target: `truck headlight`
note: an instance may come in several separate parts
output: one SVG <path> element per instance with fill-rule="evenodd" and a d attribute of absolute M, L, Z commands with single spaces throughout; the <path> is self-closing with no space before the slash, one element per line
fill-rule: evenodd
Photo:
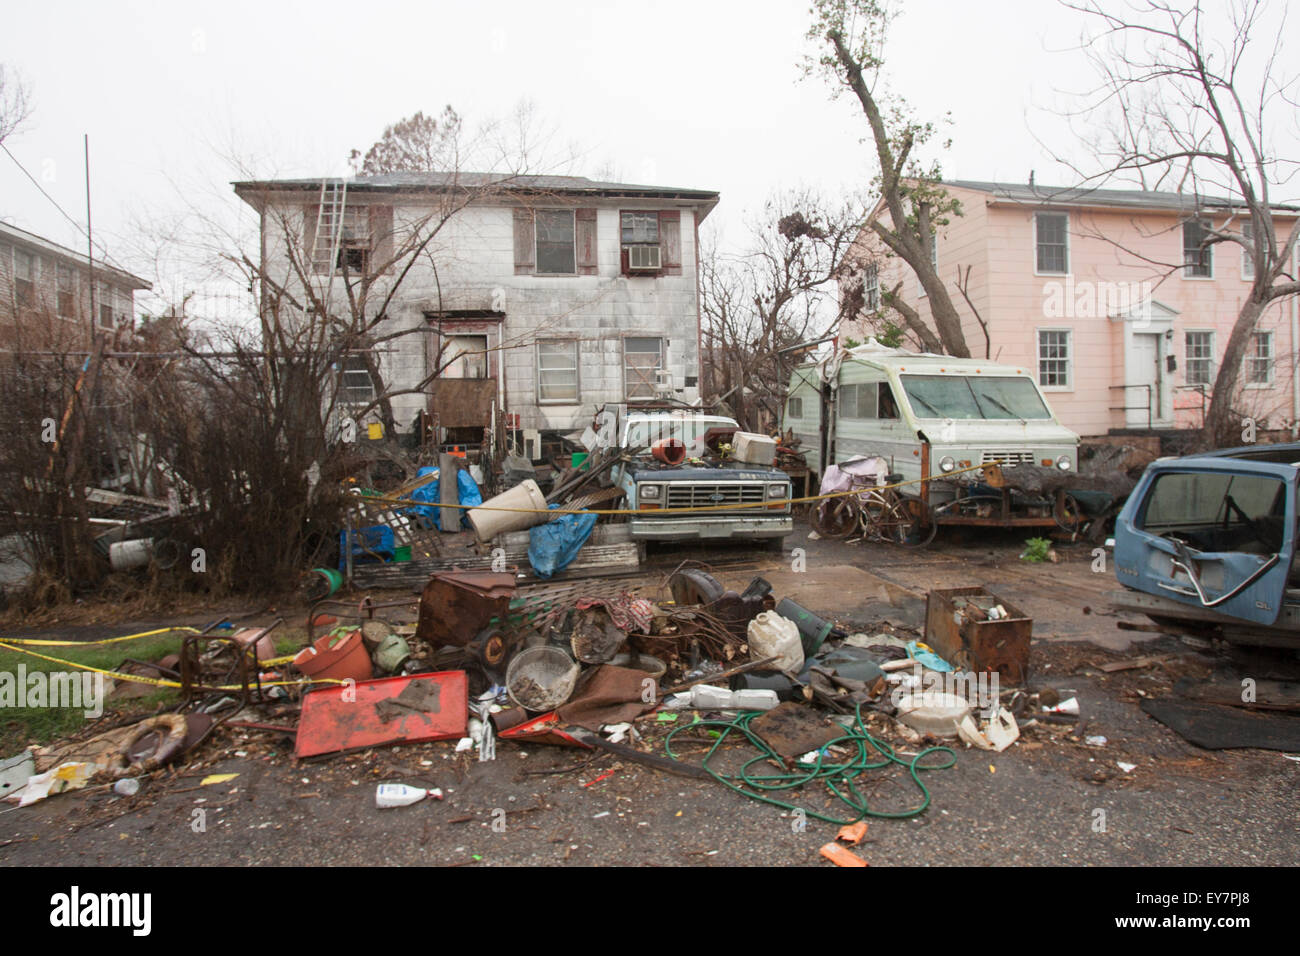
<path fill-rule="evenodd" d="M 662 486 L 654 484 L 639 485 L 637 491 L 639 500 L 660 500 L 662 496 Z"/>
<path fill-rule="evenodd" d="M 788 497 L 788 492 L 789 486 L 783 483 L 777 483 L 767 485 L 767 497 L 770 499 L 783 499 Z"/>
<path fill-rule="evenodd" d="M 955 460 L 950 456 L 944 456 L 939 463 L 939 467 L 942 472 L 947 473 L 953 471 L 956 466 Z"/>
<path fill-rule="evenodd" d="M 1056 466 L 1063 471 L 1069 471 L 1072 466 L 1071 458 L 1067 455 L 1062 455 L 1056 459 Z"/>

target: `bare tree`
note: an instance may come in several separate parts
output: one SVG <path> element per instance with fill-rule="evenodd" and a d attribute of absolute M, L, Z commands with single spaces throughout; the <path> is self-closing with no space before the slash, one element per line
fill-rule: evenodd
<path fill-rule="evenodd" d="M 872 184 L 880 199 L 864 225 L 888 254 L 900 258 L 912 269 L 927 294 L 935 330 L 931 333 L 918 313 L 894 294 L 886 296 L 886 304 L 895 306 L 906 327 L 931 350 L 968 358 L 969 354 L 960 316 L 934 263 L 935 229 L 948 224 L 952 215 L 960 215 L 960 204 L 943 189 L 938 161 L 925 165 L 915 154 L 935 136 L 935 124 L 916 120 L 904 101 L 883 91 L 882 75 L 886 37 L 897 11 L 885 0 L 815 0 L 808 38 L 829 48 L 822 56 L 805 64 L 806 72 L 818 71 L 831 83 L 837 94 L 847 88 L 857 99 L 870 127 L 878 168 Z"/>
<path fill-rule="evenodd" d="M 22 77 L 0 62 L 0 143 L 4 142 L 8 137 L 19 131 L 31 116 L 34 108 L 29 91 Z"/>
<path fill-rule="evenodd" d="M 849 202 L 833 208 L 807 190 L 799 190 L 769 200 L 751 231 L 749 247 L 738 255 L 724 256 L 712 248 L 701 259 L 702 326 L 704 370 L 707 392 L 730 403 L 738 421 L 751 429 L 764 430 L 779 419 L 792 368 L 798 361 L 791 348 L 823 335 L 835 317 L 830 306 L 834 280 L 859 229 L 861 211 Z"/>
<path fill-rule="evenodd" d="M 1292 264 L 1300 222 L 1279 238 L 1275 221 L 1276 191 L 1291 185 L 1300 161 L 1279 155 L 1274 138 L 1294 121 L 1297 104 L 1297 76 L 1285 73 L 1288 56 L 1282 45 L 1287 33 L 1285 8 L 1276 17 L 1261 0 L 1243 0 L 1223 10 L 1206 11 L 1200 3 L 1177 5 L 1160 0 L 1139 0 L 1113 12 L 1096 2 L 1063 4 L 1087 18 L 1083 48 L 1100 80 L 1096 88 L 1086 93 L 1078 114 L 1103 127 L 1094 139 L 1099 169 L 1074 168 L 1085 185 L 1100 185 L 1114 178 L 1148 188 L 1172 188 L 1189 195 L 1190 218 L 1202 224 L 1200 251 L 1225 243 L 1242 250 L 1254 275 L 1232 329 L 1216 378 L 1204 429 L 1207 440 L 1221 444 L 1241 429 L 1233 409 L 1247 344 L 1267 307 L 1300 292 Z M 1185 266 L 1186 262 L 1162 264 L 1167 274 Z"/>

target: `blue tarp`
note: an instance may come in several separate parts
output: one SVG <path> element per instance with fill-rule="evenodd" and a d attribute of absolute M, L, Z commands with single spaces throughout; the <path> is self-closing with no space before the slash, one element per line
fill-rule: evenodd
<path fill-rule="evenodd" d="M 530 531 L 529 560 L 534 572 L 543 579 L 548 579 L 557 571 L 564 569 L 572 562 L 591 535 L 598 518 L 595 513 L 584 512 L 562 515 L 543 525 L 534 526 Z M 552 504 L 552 509 L 559 506 Z"/>
<path fill-rule="evenodd" d="M 433 502 L 433 505 L 423 505 L 408 509 L 407 513 L 415 514 L 425 519 L 425 523 L 441 530 L 439 521 L 440 481 L 437 478 L 411 492 L 409 496 L 412 500 Z M 461 505 L 475 506 L 483 503 L 481 492 L 473 478 L 468 471 L 463 469 L 458 471 L 458 500 Z M 417 477 L 438 474 L 439 469 L 435 467 L 422 467 L 417 472 Z M 467 517 L 467 512 L 462 511 L 460 526 L 470 528 Z"/>

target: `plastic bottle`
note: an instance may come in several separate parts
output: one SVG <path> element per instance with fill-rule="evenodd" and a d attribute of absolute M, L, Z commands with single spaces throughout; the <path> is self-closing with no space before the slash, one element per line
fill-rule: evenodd
<path fill-rule="evenodd" d="M 407 806 L 429 797 L 440 800 L 444 797 L 441 790 L 436 788 L 430 789 L 414 787 L 404 784 L 390 784 L 379 784 L 376 793 L 376 806 L 380 808 L 389 808 Z"/>

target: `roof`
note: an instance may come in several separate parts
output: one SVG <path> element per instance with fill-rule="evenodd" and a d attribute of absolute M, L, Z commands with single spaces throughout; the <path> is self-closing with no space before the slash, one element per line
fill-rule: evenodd
<path fill-rule="evenodd" d="M 859 360 L 872 362 L 887 368 L 920 372 L 941 372 L 954 373 L 972 371 L 1028 375 L 1023 366 L 1008 365 L 981 358 L 962 358 L 936 353 L 921 353 L 880 345 L 873 339 L 866 344 L 845 350 L 844 362 Z"/>
<path fill-rule="evenodd" d="M 944 186 L 971 190 L 991 194 L 996 202 L 1042 206 L 1094 206 L 1190 213 L 1200 210 L 1245 208 L 1240 200 L 1176 192 L 1132 189 L 1108 189 L 1084 187 L 1062 187 L 966 180 L 944 180 Z M 1300 213 L 1300 206 L 1275 204 L 1270 207 L 1275 212 Z"/>
<path fill-rule="evenodd" d="M 80 268 L 89 269 L 91 265 L 87 255 L 55 243 L 36 234 L 4 222 L 0 222 L 0 238 L 38 250 L 43 253 L 74 261 Z M 102 260 L 96 259 L 94 265 L 95 272 L 114 279 L 120 284 L 132 289 L 147 290 L 153 288 L 149 282 L 128 272 L 106 264 Z"/>
<path fill-rule="evenodd" d="M 262 191 L 320 191 L 323 184 L 346 184 L 348 192 L 388 194 L 407 192 L 441 192 L 492 187 L 521 197 L 553 194 L 599 198 L 634 198 L 683 200 L 707 205 L 706 214 L 720 201 L 718 191 L 665 186 L 598 181 L 579 176 L 537 175 L 517 175 L 505 173 L 467 172 L 397 172 L 371 176 L 344 178 L 335 177 L 240 181 L 232 184 L 237 194 L 251 202 L 246 193 Z"/>

